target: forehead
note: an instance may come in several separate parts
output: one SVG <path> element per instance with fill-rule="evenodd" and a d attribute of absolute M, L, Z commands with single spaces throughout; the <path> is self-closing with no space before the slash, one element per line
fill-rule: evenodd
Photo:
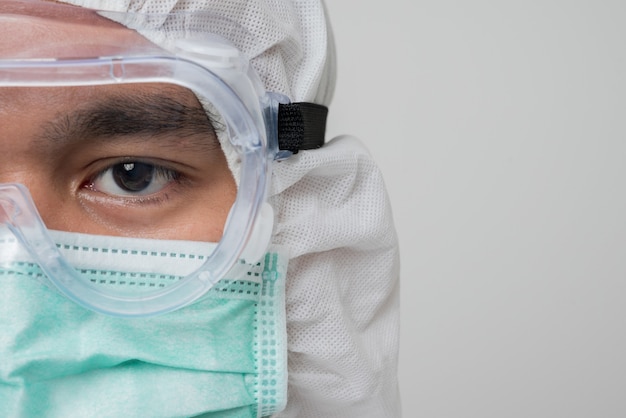
<path fill-rule="evenodd" d="M 4 35 L 0 38 L 0 59 L 25 58 L 70 58 L 112 55 L 138 48 L 154 48 L 156 47 L 139 34 L 101 16 L 95 11 L 75 6 L 36 0 L 0 0 L 0 26 Z"/>

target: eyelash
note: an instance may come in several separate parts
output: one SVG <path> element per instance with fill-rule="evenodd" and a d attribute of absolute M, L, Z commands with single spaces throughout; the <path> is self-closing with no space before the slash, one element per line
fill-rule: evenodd
<path fill-rule="evenodd" d="M 147 204 L 158 204 L 168 200 L 169 194 L 165 191 L 170 188 L 172 184 L 178 185 L 183 184 L 184 176 L 180 171 L 149 161 L 144 161 L 140 159 L 126 158 L 109 164 L 82 184 L 82 188 L 105 195 L 113 199 L 122 199 L 127 203 L 131 203 L 140 205 Z M 115 178 L 115 170 L 123 167 L 123 173 L 129 173 L 135 169 L 136 165 L 140 165 L 140 168 L 149 168 L 150 172 L 150 177 L 147 181 L 145 189 L 155 188 L 154 182 L 161 182 L 162 184 L 156 184 L 157 190 L 148 192 L 144 194 L 144 189 L 133 191 L 128 189 L 124 191 L 123 186 L 118 183 L 118 178 Z M 111 186 L 118 188 L 120 192 L 118 193 L 105 190 Z M 107 184 L 98 186 L 97 182 L 105 181 Z M 112 180 L 106 178 L 107 175 L 112 176 Z M 140 177 L 140 181 L 145 180 Z M 112 185 L 112 181 L 116 183 Z"/>

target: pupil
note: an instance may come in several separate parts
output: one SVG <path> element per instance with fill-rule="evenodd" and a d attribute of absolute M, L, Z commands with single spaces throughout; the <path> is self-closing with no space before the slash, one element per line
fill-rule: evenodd
<path fill-rule="evenodd" d="M 118 186 L 126 191 L 133 192 L 140 192 L 147 188 L 152 180 L 155 171 L 154 166 L 148 164 L 138 163 L 124 163 L 113 166 L 113 175 L 115 182 Z"/>

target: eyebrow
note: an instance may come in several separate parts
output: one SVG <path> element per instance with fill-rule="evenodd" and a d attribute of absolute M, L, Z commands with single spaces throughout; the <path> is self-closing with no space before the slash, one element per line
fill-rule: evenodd
<path fill-rule="evenodd" d="M 207 113 L 199 104 L 191 105 L 175 99 L 171 95 L 159 94 L 140 94 L 133 95 L 120 95 L 106 96 L 86 106 L 62 115 L 44 124 L 42 132 L 38 139 L 43 149 L 51 146 L 70 145 L 81 142 L 93 142 L 108 141 L 130 137 L 142 140 L 166 140 L 164 145 L 174 144 L 185 139 L 185 145 L 205 151 L 220 149 L 216 130 L 223 129 L 215 116 Z"/>

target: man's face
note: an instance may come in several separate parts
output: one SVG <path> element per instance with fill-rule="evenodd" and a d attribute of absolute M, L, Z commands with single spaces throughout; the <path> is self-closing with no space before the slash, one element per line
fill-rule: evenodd
<path fill-rule="evenodd" d="M 212 125 L 194 94 L 182 87 L 154 83 L 146 84 L 74 87 L 0 87 L 0 183 L 20 183 L 27 186 L 47 227 L 51 229 L 98 234 L 154 238 L 217 241 L 221 238 L 225 221 L 236 195 L 236 186 Z M 70 6 L 49 4 L 55 14 L 70 16 L 80 23 L 43 29 L 37 16 L 26 18 L 6 14 L 20 7 L 35 15 L 39 9 L 20 2 L 0 1 L 0 12 L 6 13 L 0 20 L 4 35 L 0 39 L 0 57 L 34 58 L 40 55 L 65 57 L 109 55 L 122 46 L 148 46 L 149 42 L 136 33 L 83 9 Z"/>

